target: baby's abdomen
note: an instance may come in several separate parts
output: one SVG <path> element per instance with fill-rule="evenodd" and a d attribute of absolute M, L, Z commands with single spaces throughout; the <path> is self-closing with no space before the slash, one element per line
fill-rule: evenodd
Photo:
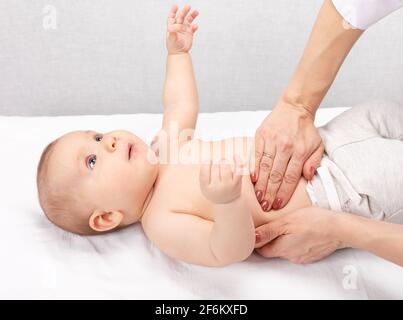
<path fill-rule="evenodd" d="M 313 205 L 306 190 L 307 182 L 302 176 L 294 192 L 286 206 L 284 208 L 277 210 L 271 210 L 267 212 L 263 211 L 259 203 L 256 198 L 253 185 L 249 178 L 250 177 L 245 177 L 243 181 L 245 186 L 244 191 L 245 196 L 249 202 L 251 208 L 254 221 L 255 227 L 257 227 L 270 221 L 282 215 L 284 215 L 297 209 Z"/>

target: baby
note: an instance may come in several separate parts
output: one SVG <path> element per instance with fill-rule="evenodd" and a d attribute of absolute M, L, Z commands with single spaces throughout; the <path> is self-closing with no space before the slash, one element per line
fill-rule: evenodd
<path fill-rule="evenodd" d="M 256 197 L 250 177 L 250 168 L 254 168 L 254 137 L 240 137 L 216 141 L 205 141 L 192 139 L 198 112 L 198 95 L 189 51 L 197 28 L 193 21 L 199 14 L 186 6 L 178 13 L 178 6 L 173 6 L 168 15 L 166 44 L 168 52 L 163 100 L 164 112 L 162 127 L 150 146 L 129 131 L 115 131 L 104 134 L 91 131 L 77 131 L 66 134 L 49 144 L 43 152 L 38 166 L 37 183 L 40 204 L 49 220 L 65 230 L 82 235 L 95 235 L 117 230 L 137 222 L 141 223 L 148 238 L 169 256 L 191 263 L 207 266 L 223 266 L 246 259 L 253 252 L 255 244 L 255 228 L 291 211 L 314 204 L 330 209 L 348 211 L 371 216 L 376 207 L 374 198 L 361 196 L 329 155 L 324 157 L 322 169 L 309 184 L 302 176 L 293 195 L 285 208 L 275 211 L 264 212 Z M 363 110 L 367 113 L 368 107 L 350 109 L 321 130 L 326 146 L 337 153 L 350 141 L 344 141 L 345 126 L 350 128 L 350 138 L 362 141 L 360 134 L 363 126 L 354 126 Z M 356 156 L 341 152 L 341 158 L 349 168 L 348 161 L 360 163 Z M 351 173 L 353 178 L 362 176 L 362 169 Z M 388 212 L 400 204 L 388 203 Z M 327 188 L 328 184 L 332 186 L 333 194 Z M 371 133 L 368 137 L 381 136 Z M 341 203 L 341 207 L 334 207 L 336 203 Z M 339 131 L 333 124 L 342 127 Z M 347 121 L 356 114 L 352 122 Z M 358 186 L 366 184 L 358 181 Z M 375 184 L 368 183 L 371 189 Z"/>

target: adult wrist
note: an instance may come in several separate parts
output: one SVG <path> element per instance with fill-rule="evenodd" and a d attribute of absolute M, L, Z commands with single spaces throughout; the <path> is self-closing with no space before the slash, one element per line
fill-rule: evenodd
<path fill-rule="evenodd" d="M 374 236 L 370 231 L 367 224 L 368 219 L 363 217 L 358 216 L 350 213 L 337 212 L 333 218 L 332 224 L 334 232 L 335 237 L 342 247 L 350 247 L 365 250 L 373 240 Z"/>
<path fill-rule="evenodd" d="M 299 112 L 302 118 L 311 120 L 313 122 L 315 119 L 316 109 L 311 107 L 308 105 L 303 103 L 298 99 L 289 95 L 283 94 L 280 98 L 278 103 L 277 104 L 276 108 L 280 109 L 283 108 L 291 108 Z"/>
<path fill-rule="evenodd" d="M 350 227 L 349 214 L 340 212 L 332 212 L 328 226 L 329 226 L 329 233 L 332 240 L 337 244 L 337 248 L 339 249 L 353 246 L 351 242 L 350 235 Z"/>

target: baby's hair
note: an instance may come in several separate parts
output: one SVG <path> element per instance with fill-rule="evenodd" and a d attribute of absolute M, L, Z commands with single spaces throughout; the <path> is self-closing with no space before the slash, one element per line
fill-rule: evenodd
<path fill-rule="evenodd" d="M 88 216 L 86 220 L 79 208 L 79 196 L 72 184 L 61 187 L 51 185 L 51 183 L 48 169 L 50 160 L 55 147 L 59 139 L 57 139 L 48 144 L 42 153 L 37 169 L 37 187 L 39 202 L 42 209 L 49 221 L 61 228 L 70 232 L 82 235 L 95 235 L 100 233 L 91 228 L 88 224 Z"/>

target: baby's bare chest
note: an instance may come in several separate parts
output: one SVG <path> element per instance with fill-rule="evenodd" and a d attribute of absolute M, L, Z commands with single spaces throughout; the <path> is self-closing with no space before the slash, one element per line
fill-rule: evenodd
<path fill-rule="evenodd" d="M 156 185 L 155 194 L 153 198 L 153 208 L 158 207 L 161 212 L 179 212 L 197 216 L 207 220 L 214 221 L 215 204 L 205 197 L 201 190 L 199 177 L 201 165 L 177 165 L 166 167 L 162 172 L 159 180 Z M 255 222 L 259 222 L 263 219 L 257 217 L 263 215 L 255 196 L 253 187 L 249 175 L 245 175 L 242 179 L 243 181 L 242 185 L 241 198 L 246 203 L 249 210 L 244 214 L 251 214 Z M 232 215 L 229 211 L 228 216 Z"/>
<path fill-rule="evenodd" d="M 157 185 L 153 199 L 154 204 L 152 208 L 159 208 L 159 212 L 179 212 L 197 216 L 207 220 L 214 221 L 215 204 L 211 202 L 205 197 L 201 191 L 199 180 L 199 174 L 201 165 L 175 165 L 164 169 Z M 279 217 L 299 208 L 311 205 L 311 203 L 306 192 L 306 182 L 302 177 L 295 191 L 288 204 L 282 209 L 275 211 L 264 212 L 257 201 L 254 191 L 254 188 L 249 176 L 242 177 L 242 188 L 241 197 L 250 210 L 244 214 L 251 214 L 256 227 L 271 221 Z"/>
<path fill-rule="evenodd" d="M 177 164 L 167 166 L 161 171 L 158 183 L 156 184 L 155 193 L 153 200 L 154 204 L 158 203 L 158 207 L 160 207 L 162 211 L 179 212 L 191 214 L 213 221 L 213 216 L 214 204 L 204 197 L 200 188 L 199 179 L 200 165 L 183 165 Z"/>
<path fill-rule="evenodd" d="M 187 158 L 188 161 L 184 161 L 183 154 L 194 155 L 194 150 L 202 150 L 200 147 L 200 142 L 196 141 L 189 144 L 187 149 L 181 149 L 182 157 L 177 157 L 182 160 L 165 164 L 160 167 L 159 177 L 155 186 L 152 209 L 161 212 L 178 212 L 185 213 L 197 216 L 207 220 L 214 221 L 214 214 L 215 204 L 209 201 L 201 192 L 199 175 L 203 160 L 209 159 L 215 161 L 223 157 L 213 156 L 214 152 L 206 157 L 206 152 L 199 152 L 197 159 L 192 155 L 191 161 Z M 245 214 L 251 214 L 256 227 L 275 218 L 276 216 L 284 214 L 290 209 L 294 209 L 300 205 L 300 199 L 294 199 L 296 195 L 302 192 L 303 185 L 297 187 L 296 192 L 286 207 L 278 211 L 269 213 L 262 211 L 260 206 L 256 199 L 254 188 L 249 175 L 245 175 L 242 179 L 242 189 L 241 196 L 251 211 Z M 243 152 L 229 152 L 223 158 L 227 158 L 235 153 L 240 154 L 247 158 L 248 152 L 248 148 L 244 148 Z M 204 150 L 213 150 L 213 148 L 204 148 Z M 196 159 L 200 161 L 193 161 Z"/>

